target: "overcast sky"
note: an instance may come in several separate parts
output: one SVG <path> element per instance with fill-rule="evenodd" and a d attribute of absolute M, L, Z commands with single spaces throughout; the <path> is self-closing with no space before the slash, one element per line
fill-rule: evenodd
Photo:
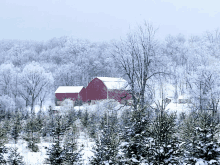
<path fill-rule="evenodd" d="M 0 0 L 0 39 L 19 39 L 38 40 L 36 41 L 48 40 L 55 37 L 68 36 L 73 36 L 82 39 L 87 39 L 91 41 L 109 41 L 109 40 L 122 38 L 129 32 L 129 28 L 134 29 L 138 24 L 142 24 L 144 20 L 152 22 L 157 28 L 159 26 L 158 37 L 165 38 L 168 34 L 175 35 L 179 33 L 189 36 L 192 34 L 199 35 L 207 30 L 211 31 L 220 27 L 220 0 Z"/>

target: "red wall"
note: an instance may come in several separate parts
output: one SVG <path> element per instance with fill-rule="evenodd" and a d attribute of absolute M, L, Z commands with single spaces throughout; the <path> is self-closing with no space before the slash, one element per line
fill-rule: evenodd
<path fill-rule="evenodd" d="M 108 93 L 109 99 L 114 99 L 120 102 L 122 101 L 120 100 L 127 100 L 131 99 L 131 93 L 130 95 L 127 91 L 119 90 L 109 90 Z"/>
<path fill-rule="evenodd" d="M 83 87 L 79 94 L 82 101 L 85 102 L 86 102 L 87 98 L 86 97 L 86 89 Z"/>
<path fill-rule="evenodd" d="M 78 93 L 56 93 L 55 95 L 58 100 L 61 101 L 65 99 L 66 98 L 71 98 L 72 100 L 76 100 L 78 97 Z"/>
<path fill-rule="evenodd" d="M 98 100 L 107 99 L 107 92 L 106 87 L 102 81 L 97 78 L 94 79 L 90 82 L 86 88 L 87 99 L 86 99 L 87 101 L 94 100 Z"/>

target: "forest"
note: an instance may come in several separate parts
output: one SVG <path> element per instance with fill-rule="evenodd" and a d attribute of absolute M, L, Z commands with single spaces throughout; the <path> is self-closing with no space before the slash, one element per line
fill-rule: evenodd
<path fill-rule="evenodd" d="M 96 43 L 67 36 L 40 42 L 15 40 L 0 40 L 0 164 L 18 165 L 31 164 L 63 164 L 67 165 L 78 164 L 107 165 L 148 165 L 195 164 L 216 165 L 220 164 L 220 141 L 219 137 L 220 125 L 219 113 L 220 89 L 220 61 L 220 33 L 219 29 L 204 32 L 201 36 L 192 36 L 188 38 L 181 34 L 174 36 L 169 35 L 163 40 L 159 40 L 157 36 L 158 29 L 150 23 L 146 22 L 132 30 L 124 39 Z M 93 105 L 86 104 L 71 106 L 68 99 L 63 102 L 58 112 L 52 110 L 55 106 L 55 90 L 60 86 L 87 86 L 92 79 L 98 77 L 121 77 L 128 81 L 131 88 L 130 92 L 132 96 L 132 105 L 126 105 L 120 104 L 114 100 L 102 100 Z M 181 112 L 169 110 L 167 100 L 177 104 L 181 95 L 187 99 L 187 107 L 185 111 Z M 28 160 L 31 154 L 39 160 Z M 171 92 L 167 90 L 168 86 L 172 88 Z M 35 106 L 40 107 L 36 112 Z"/>

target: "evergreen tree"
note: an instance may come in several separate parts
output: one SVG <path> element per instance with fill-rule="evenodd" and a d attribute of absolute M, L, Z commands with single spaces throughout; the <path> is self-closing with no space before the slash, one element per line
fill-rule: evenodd
<path fill-rule="evenodd" d="M 204 112 L 196 113 L 191 113 L 186 119 L 184 123 L 184 125 L 182 129 L 182 135 L 183 139 L 185 142 L 185 161 L 186 163 L 195 164 L 197 161 L 202 159 L 205 162 L 209 164 L 212 162 L 212 164 L 219 164 L 219 162 L 218 158 L 220 154 L 220 145 L 216 136 L 215 136 L 218 132 L 217 123 L 216 119 L 208 112 Z"/>
<path fill-rule="evenodd" d="M 107 124 L 108 116 L 106 115 L 109 115 L 105 112 L 102 118 L 101 119 L 99 126 L 99 130 L 104 130 L 106 126 L 108 123 Z"/>
<path fill-rule="evenodd" d="M 23 161 L 23 156 L 21 156 L 18 152 L 18 148 L 11 148 L 10 151 L 8 158 L 9 165 L 24 165 L 25 163 Z"/>
<path fill-rule="evenodd" d="M 71 127 L 70 126 L 66 132 L 66 136 L 64 140 L 65 140 L 64 143 L 64 152 L 65 162 L 64 160 L 65 164 L 67 164 L 72 165 L 77 162 L 78 164 L 81 157 L 81 154 L 80 153 L 82 149 L 79 151 L 77 150 L 76 135 L 76 127 L 77 126 L 73 125 Z"/>
<path fill-rule="evenodd" d="M 67 126 L 69 127 L 76 121 L 77 117 L 76 116 L 76 112 L 74 108 L 71 108 L 67 113 Z"/>
<path fill-rule="evenodd" d="M 6 148 L 4 144 L 5 144 L 7 138 L 5 129 L 4 128 L 1 124 L 0 122 L 0 164 L 5 164 L 6 163 L 6 159 L 5 161 L 3 154 L 6 152 Z"/>
<path fill-rule="evenodd" d="M 47 154 L 48 156 L 49 154 L 49 158 L 45 159 L 48 161 L 52 164 L 55 165 L 59 165 L 63 163 L 65 158 L 64 156 L 64 152 L 63 148 L 62 148 L 60 143 L 61 139 L 60 139 L 62 134 L 61 125 L 61 116 L 57 116 L 56 119 L 56 126 L 53 131 L 55 139 L 55 144 L 52 144 L 52 147 L 48 149 Z"/>
<path fill-rule="evenodd" d="M 91 113 L 91 115 L 89 119 L 89 123 L 87 129 L 91 138 L 96 138 L 98 130 L 98 120 L 99 122 L 97 115 L 95 113 Z"/>
<path fill-rule="evenodd" d="M 147 156 L 147 159 L 148 163 L 157 164 L 163 164 L 167 165 L 172 164 L 180 164 L 181 157 L 182 155 L 181 142 L 177 135 L 176 120 L 175 122 L 176 116 L 174 113 L 169 114 L 162 110 L 160 112 L 152 124 L 151 133 L 151 137 L 148 138 L 147 141 L 148 146 L 146 151 L 145 152 Z"/>
<path fill-rule="evenodd" d="M 77 113 L 77 115 L 78 119 L 82 119 L 82 111 L 79 109 Z"/>
<path fill-rule="evenodd" d="M 14 120 L 15 120 L 12 127 L 11 134 L 11 135 L 14 140 L 16 145 L 19 135 L 19 134 L 21 131 L 21 125 L 20 116 L 17 112 L 16 115 L 16 116 Z"/>
<path fill-rule="evenodd" d="M 38 135 L 39 127 L 40 127 L 38 121 L 37 122 L 36 117 L 34 113 L 32 113 L 31 116 L 32 117 L 28 119 L 26 125 L 26 136 L 24 136 L 24 138 L 28 143 L 28 148 L 33 152 L 38 152 L 39 150 L 38 145 L 35 144 L 40 142 L 40 139 Z"/>
<path fill-rule="evenodd" d="M 126 122 L 128 122 L 128 126 L 125 126 L 123 135 L 122 136 L 122 144 L 120 148 L 121 148 L 124 155 L 120 158 L 122 162 L 130 164 L 137 165 L 144 161 L 146 156 L 146 138 L 150 136 L 149 134 L 149 130 L 150 122 L 149 117 L 146 112 L 148 111 L 144 108 L 139 108 L 135 110 L 133 110 L 131 120 Z M 131 124 L 131 125 L 129 124 L 130 122 Z"/>
<path fill-rule="evenodd" d="M 101 123 L 105 123 L 106 122 L 106 124 L 101 132 L 101 135 L 99 139 L 96 139 L 96 144 L 93 149 L 94 155 L 93 159 L 91 160 L 91 164 L 95 164 L 94 165 L 98 164 L 102 165 L 101 164 L 109 163 L 107 164 L 117 164 L 118 160 L 117 161 L 117 157 L 119 142 L 118 130 L 117 123 L 118 125 L 117 118 L 117 114 L 112 114 L 109 116 L 107 116 L 107 121 L 102 121 Z M 105 115 L 102 119 L 102 120 L 106 120 L 106 119 Z"/>
<path fill-rule="evenodd" d="M 11 129 L 12 125 L 11 122 L 12 124 L 11 119 L 6 118 L 4 121 L 3 126 L 4 130 L 5 130 L 7 135 L 11 133 Z"/>
<path fill-rule="evenodd" d="M 86 110 L 84 114 L 83 113 L 82 122 L 83 126 L 87 128 L 89 121 L 89 115 L 87 109 Z"/>
<path fill-rule="evenodd" d="M 37 131 L 41 132 L 41 131 L 43 127 L 44 120 L 43 116 L 44 116 L 46 115 L 42 112 L 41 108 L 40 110 L 37 114 L 36 121 L 37 127 Z"/>

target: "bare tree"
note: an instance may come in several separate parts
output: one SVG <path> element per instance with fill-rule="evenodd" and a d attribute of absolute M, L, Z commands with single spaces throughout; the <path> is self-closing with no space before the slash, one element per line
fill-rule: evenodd
<path fill-rule="evenodd" d="M 134 102 L 134 106 L 135 110 L 139 101 L 142 108 L 144 106 L 145 98 L 145 91 L 148 86 L 149 88 L 148 82 L 151 78 L 159 74 L 164 73 L 163 69 L 160 72 L 161 64 L 157 61 L 159 61 L 159 45 L 155 37 L 157 29 L 154 28 L 152 24 L 145 22 L 143 26 L 139 26 L 137 31 L 134 32 L 127 35 L 127 38 L 118 43 L 113 44 L 114 47 L 112 55 L 117 63 L 129 80 L 130 85 L 131 89 L 132 98 Z"/>
<path fill-rule="evenodd" d="M 35 101 L 39 98 L 40 94 L 50 86 L 53 84 L 53 78 L 51 73 L 46 73 L 44 69 L 38 64 L 34 62 L 33 63 L 26 65 L 22 72 L 20 76 L 19 93 L 24 99 L 26 102 L 27 105 L 28 100 L 31 104 L 31 112 L 33 112 L 33 109 Z"/>

